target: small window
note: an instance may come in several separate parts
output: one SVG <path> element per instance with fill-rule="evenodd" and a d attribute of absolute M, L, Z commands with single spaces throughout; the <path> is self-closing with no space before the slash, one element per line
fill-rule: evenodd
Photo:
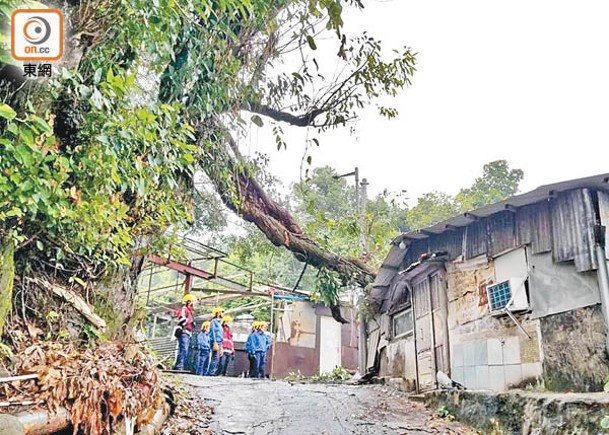
<path fill-rule="evenodd" d="M 412 310 L 408 309 L 398 313 L 392 317 L 392 337 L 395 338 L 411 333 L 413 329 L 413 323 Z"/>
<path fill-rule="evenodd" d="M 511 306 L 509 307 L 510 311 L 524 311 L 529 309 L 528 297 L 526 289 L 526 281 L 521 278 L 510 278 L 512 279 L 495 284 L 487 286 L 487 291 L 489 307 L 492 313 L 500 312 L 507 307 L 508 302 L 512 300 Z"/>

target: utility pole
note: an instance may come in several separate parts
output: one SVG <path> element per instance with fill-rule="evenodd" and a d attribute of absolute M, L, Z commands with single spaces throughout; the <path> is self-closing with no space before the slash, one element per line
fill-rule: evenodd
<path fill-rule="evenodd" d="M 369 184 L 366 178 L 362 179 L 361 185 L 359 181 L 359 171 L 356 166 L 354 171 L 346 174 L 339 175 L 333 177 L 336 179 L 352 176 L 355 178 L 355 198 L 356 208 L 358 215 L 359 224 L 362 236 L 361 242 L 362 242 L 365 254 L 367 255 L 369 251 L 368 240 L 366 233 L 365 220 L 365 215 L 367 203 L 367 187 Z M 359 314 L 359 367 L 360 375 L 363 376 L 367 373 L 367 325 L 361 310 L 364 304 L 365 295 L 361 293 L 358 303 L 360 313 Z"/>
<path fill-rule="evenodd" d="M 361 214 L 360 207 L 359 191 L 360 187 L 359 178 L 359 172 L 358 167 L 355 167 L 354 171 L 352 172 L 340 175 L 333 176 L 334 179 L 338 179 L 343 178 L 350 176 L 354 176 L 355 180 L 355 204 L 356 210 L 358 214 Z"/>
<path fill-rule="evenodd" d="M 358 167 L 355 167 L 354 171 L 344 174 L 335 176 L 332 178 L 337 179 L 344 178 L 350 176 L 354 176 L 355 180 L 355 204 L 358 217 L 359 225 L 362 237 L 361 242 L 363 246 L 365 254 L 368 254 L 369 249 L 365 223 L 365 215 L 367 203 L 367 187 L 369 184 L 366 178 L 362 178 L 361 184 L 359 180 L 359 171 Z"/>
<path fill-rule="evenodd" d="M 361 199 L 360 222 L 360 227 L 361 227 L 364 251 L 367 256 L 369 250 L 367 233 L 365 215 L 366 215 L 367 201 L 367 187 L 369 184 L 366 178 L 363 178 L 361 182 Z"/>

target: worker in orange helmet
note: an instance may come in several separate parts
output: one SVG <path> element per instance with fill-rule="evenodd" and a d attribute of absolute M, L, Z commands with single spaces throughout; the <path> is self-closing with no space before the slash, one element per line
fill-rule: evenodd
<path fill-rule="evenodd" d="M 195 328 L 194 319 L 194 305 L 196 298 L 190 294 L 186 294 L 183 298 L 182 305 L 177 313 L 177 327 L 174 334 L 178 341 L 178 352 L 174 369 L 177 370 L 184 370 L 185 365 L 188 358 L 190 339 Z"/>
<path fill-rule="evenodd" d="M 209 371 L 209 375 L 214 376 L 219 375 L 219 361 L 222 350 L 222 343 L 224 339 L 224 331 L 222 325 L 222 320 L 224 309 L 220 307 L 216 307 L 212 309 L 212 317 L 210 329 L 212 348 L 212 353 Z"/>

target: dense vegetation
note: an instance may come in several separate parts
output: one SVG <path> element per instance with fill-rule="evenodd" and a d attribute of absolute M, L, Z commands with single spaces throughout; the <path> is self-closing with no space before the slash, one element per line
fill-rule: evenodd
<path fill-rule="evenodd" d="M 482 199 L 513 193 L 521 177 L 516 170 L 510 186 L 485 185 L 483 180 L 461 193 L 455 200 L 432 193 L 407 213 L 400 199 L 382 195 L 369 201 L 362 218 L 353 205 L 353 192 L 327 168 L 317 169 L 308 181 L 292 187 L 298 204 L 289 204 L 269 194 L 257 162 L 243 159 L 233 137 L 248 116 L 255 124 L 272 123 L 278 147 L 287 146 L 282 137 L 281 125 L 309 128 L 316 135 L 356 120 L 359 110 L 381 96 L 393 96 L 410 83 L 416 61 L 410 49 L 392 52 L 393 59 L 383 54 L 381 42 L 366 34 L 349 37 L 342 32 L 344 8 L 363 8 L 359 0 L 273 0 L 176 1 L 106 0 L 99 2 L 68 2 L 64 11 L 72 27 L 60 72 L 51 80 L 23 80 L 18 68 L 4 55 L 0 88 L 0 231 L 5 268 L 1 277 L 0 327 L 8 312 L 13 283 L 17 283 L 23 315 L 42 315 L 32 294 L 34 274 L 69 286 L 86 295 L 102 313 L 110 312 L 117 328 L 135 317 L 134 287 L 145 252 L 177 253 L 169 229 L 188 229 L 193 218 L 211 208 L 210 195 L 258 229 L 273 246 L 290 249 L 297 260 L 318 269 L 314 285 L 327 302 L 335 303 L 343 286 L 369 283 L 388 240 L 398 229 L 417 228 L 464 207 L 476 207 Z M 332 81 L 326 81 L 316 55 L 318 34 L 332 34 L 342 72 Z M 300 63 L 294 72 L 275 68 L 288 53 L 299 53 Z M 0 15 L 5 23 L 17 1 L 3 2 Z M 381 116 L 395 117 L 395 109 L 378 105 Z M 195 174 L 201 173 L 208 192 L 198 190 Z M 244 243 L 233 255 L 243 257 Z M 251 244 L 261 235 L 250 231 Z M 490 169 L 509 170 L 505 164 Z"/>
<path fill-rule="evenodd" d="M 414 70 L 414 55 L 406 48 L 387 61 L 381 54 L 381 43 L 367 34 L 348 38 L 342 32 L 344 7 L 362 8 L 361 1 L 229 0 L 176 2 L 172 0 L 106 0 L 99 2 L 60 2 L 71 28 L 63 61 L 53 81 L 23 80 L 18 68 L 4 64 L 0 100 L 2 158 L 0 172 L 0 226 L 5 256 L 15 255 L 17 276 L 27 278 L 33 270 L 41 270 L 53 279 L 95 289 L 91 296 L 112 307 L 121 306 L 123 321 L 132 318 L 133 282 L 146 249 L 168 252 L 167 228 L 184 228 L 190 223 L 195 170 L 202 170 L 226 206 L 257 226 L 276 245 L 284 245 L 314 266 L 333 269 L 348 281 L 368 282 L 373 271 L 362 262 L 337 256 L 308 238 L 290 214 L 266 194 L 254 177 L 251 165 L 241 157 L 232 136 L 248 111 L 255 122 L 272 121 L 313 128 L 319 132 L 348 124 L 363 106 L 380 95 L 394 95 L 409 82 Z M 336 81 L 325 83 L 319 73 L 315 37 L 322 31 L 333 33 L 344 69 Z M 297 50 L 303 55 L 298 70 L 276 73 L 270 69 L 287 52 Z M 5 22 L 17 1 L 4 2 L 0 11 Z M 394 116 L 392 108 L 378 107 L 382 115 Z M 276 143 L 286 146 L 276 125 Z M 3 290 L 5 301 L 10 293 L 10 282 Z"/>

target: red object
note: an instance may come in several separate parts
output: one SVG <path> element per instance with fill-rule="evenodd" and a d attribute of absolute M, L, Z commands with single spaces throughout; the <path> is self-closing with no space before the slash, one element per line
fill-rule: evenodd
<path fill-rule="evenodd" d="M 148 258 L 149 261 L 155 264 L 165 266 L 173 270 L 175 270 L 184 274 L 196 276 L 205 279 L 209 279 L 213 278 L 213 274 L 197 268 L 181 263 L 172 260 L 164 259 L 156 255 L 150 255 Z"/>
<path fill-rule="evenodd" d="M 234 352 L 235 348 L 234 346 L 233 337 L 231 329 L 228 326 L 224 325 L 223 328 L 224 333 L 223 337 L 222 348 L 226 351 Z"/>
<path fill-rule="evenodd" d="M 184 328 L 189 331 L 193 331 L 194 329 L 194 311 L 192 307 L 190 306 L 183 306 L 178 310 L 177 315 L 178 319 L 182 318 L 186 318 L 186 323 Z"/>

